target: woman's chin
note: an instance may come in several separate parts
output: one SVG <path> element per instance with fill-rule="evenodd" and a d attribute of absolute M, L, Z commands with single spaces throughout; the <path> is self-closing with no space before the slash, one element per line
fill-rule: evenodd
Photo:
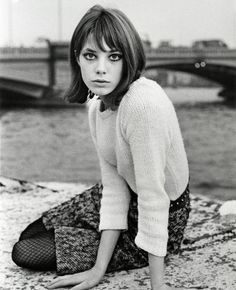
<path fill-rule="evenodd" d="M 93 89 L 92 91 L 95 95 L 102 96 L 109 94 L 111 91 L 112 90 L 100 89 Z"/>

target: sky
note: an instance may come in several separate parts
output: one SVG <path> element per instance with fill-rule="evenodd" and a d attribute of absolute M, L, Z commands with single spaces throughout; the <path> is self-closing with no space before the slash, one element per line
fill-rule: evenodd
<path fill-rule="evenodd" d="M 161 40 L 169 40 L 174 45 L 184 45 L 189 46 L 194 40 L 207 39 L 222 39 L 232 48 L 236 48 L 236 0 L 94 0 L 0 0 L 0 46 L 12 44 L 16 46 L 21 45 L 27 46 L 34 45 L 40 45 L 38 38 L 48 38 L 55 41 L 58 40 L 69 41 L 77 24 L 86 11 L 95 4 L 100 4 L 106 7 L 113 7 L 122 10 L 130 19 L 133 23 L 143 39 L 148 39 L 152 42 L 153 46 L 157 46 Z"/>

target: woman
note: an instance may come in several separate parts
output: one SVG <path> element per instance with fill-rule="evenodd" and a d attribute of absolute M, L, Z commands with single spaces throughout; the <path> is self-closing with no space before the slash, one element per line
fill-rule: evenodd
<path fill-rule="evenodd" d="M 12 258 L 19 266 L 42 270 L 56 269 L 59 275 L 70 274 L 54 280 L 47 288 L 51 289 L 67 286 L 75 286 L 71 289 L 89 289 L 99 283 L 106 272 L 123 269 L 130 269 L 149 265 L 152 289 L 172 289 L 164 283 L 164 258 L 167 253 L 175 253 L 179 251 L 190 209 L 188 182 L 189 178 L 188 164 L 180 129 L 173 105 L 158 84 L 142 76 L 145 66 L 145 57 L 141 40 L 134 27 L 121 11 L 114 9 L 106 9 L 96 5 L 89 10 L 81 20 L 75 30 L 70 45 L 70 60 L 72 72 L 72 82 L 67 94 L 67 101 L 83 103 L 90 97 L 89 120 L 91 133 L 98 155 L 101 169 L 102 183 L 94 186 L 70 200 L 44 213 L 40 219 L 28 226 L 13 249 Z"/>

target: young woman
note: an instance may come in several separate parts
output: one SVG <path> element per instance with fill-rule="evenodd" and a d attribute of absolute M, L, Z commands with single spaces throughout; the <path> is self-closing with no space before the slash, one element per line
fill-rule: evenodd
<path fill-rule="evenodd" d="M 44 270 L 56 269 L 59 275 L 65 275 L 54 280 L 47 288 L 53 289 L 72 285 L 74 290 L 89 289 L 99 283 L 106 272 L 117 270 L 137 268 L 149 265 L 152 290 L 173 289 L 167 286 L 164 280 L 164 258 L 166 254 L 179 252 L 190 209 L 190 204 L 188 184 L 189 176 L 188 164 L 179 126 L 175 111 L 171 102 L 158 84 L 142 76 L 145 66 L 145 56 L 140 38 L 134 27 L 121 11 L 114 9 L 105 9 L 100 6 L 94 6 L 83 17 L 74 31 L 70 48 L 70 60 L 72 72 L 72 82 L 66 97 L 68 101 L 83 103 L 90 98 L 89 115 L 90 129 L 100 162 L 102 181 L 74 198 L 44 213 L 41 218 L 27 227 L 14 247 L 12 254 L 13 261 L 19 266 Z"/>

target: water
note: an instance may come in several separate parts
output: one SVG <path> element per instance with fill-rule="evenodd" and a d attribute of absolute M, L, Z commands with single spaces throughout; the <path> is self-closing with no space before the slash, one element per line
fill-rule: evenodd
<path fill-rule="evenodd" d="M 45 108 L 32 108 L 6 109 L 1 111 L 0 119 L 1 131 L 1 163 L 0 174 L 11 177 L 35 181 L 81 182 L 91 184 L 97 181 L 100 177 L 98 161 L 90 135 L 87 117 L 87 108 L 71 108 L 49 109 Z M 188 156 L 190 166 L 192 191 L 200 193 L 210 197 L 223 200 L 236 199 L 236 110 L 222 104 L 217 96 L 217 89 L 200 89 L 189 88 L 185 89 L 165 89 L 174 103 L 179 120 Z"/>

